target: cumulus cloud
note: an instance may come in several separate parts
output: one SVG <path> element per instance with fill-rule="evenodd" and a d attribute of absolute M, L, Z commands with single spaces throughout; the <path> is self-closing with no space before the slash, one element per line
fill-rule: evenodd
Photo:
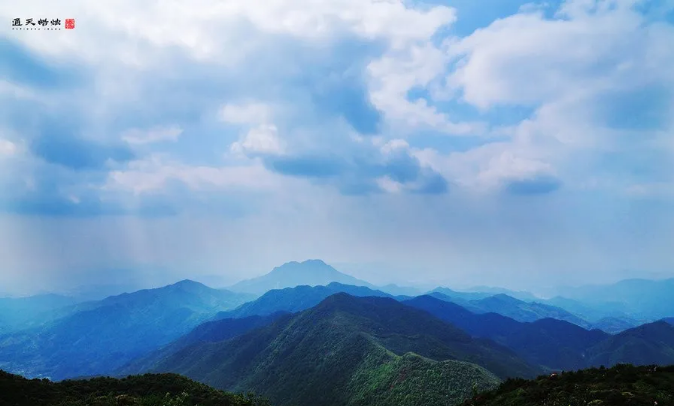
<path fill-rule="evenodd" d="M 241 141 L 237 141 L 231 145 L 230 150 L 235 153 L 242 154 L 281 154 L 284 150 L 282 143 L 278 135 L 278 129 L 273 125 L 260 125 L 248 131 Z"/>
<path fill-rule="evenodd" d="M 243 104 L 227 104 L 223 106 L 220 111 L 220 118 L 227 123 L 240 124 L 250 124 L 254 125 L 267 123 L 271 118 L 270 107 L 263 103 L 255 102 L 250 102 Z"/>
<path fill-rule="evenodd" d="M 2 139 L 0 139 L 0 155 L 7 156 L 8 156 L 12 155 L 16 153 L 18 148 L 17 147 L 14 143 L 8 140 Z"/>
<path fill-rule="evenodd" d="M 132 129 L 123 133 L 122 138 L 125 141 L 130 144 L 146 144 L 167 141 L 176 141 L 183 131 L 179 126 L 170 126 L 168 127 L 158 127 L 147 130 Z"/>
<path fill-rule="evenodd" d="M 204 166 L 191 166 L 166 160 L 159 156 L 153 156 L 146 159 L 131 163 L 127 169 L 110 172 L 104 188 L 110 190 L 127 190 L 137 194 L 162 191 L 172 181 L 180 182 L 192 190 L 231 188 L 241 187 L 246 188 L 275 188 L 274 177 L 259 165 L 243 166 L 224 166 L 220 167 Z"/>
<path fill-rule="evenodd" d="M 651 224 L 645 208 L 649 199 L 668 201 L 674 178 L 674 27 L 667 18 L 669 10 L 655 1 L 603 0 L 568 0 L 551 5 L 508 2 L 483 13 L 475 2 L 458 2 L 456 8 L 396 0 L 283 1 L 279 0 L 169 2 L 142 4 L 126 0 L 107 4 L 73 0 L 59 4 L 38 0 L 0 11 L 7 21 L 19 15 L 60 15 L 65 11 L 82 22 L 73 32 L 45 35 L 15 32 L 0 39 L 0 120 L 1 210 L 17 215 L 102 216 L 111 214 L 180 216 L 184 210 L 218 213 L 217 206 L 236 216 L 244 212 L 287 219 L 286 230 L 301 222 L 323 221 L 328 234 L 349 221 L 369 225 L 352 232 L 377 241 L 388 223 L 404 224 L 386 235 L 399 235 L 396 252 L 419 246 L 411 239 L 423 223 L 444 248 L 452 246 L 451 258 L 427 252 L 437 263 L 472 254 L 454 268 L 466 268 L 483 251 L 483 239 L 548 241 L 551 255 L 570 241 L 599 241 L 601 235 L 616 239 L 613 246 L 629 246 L 631 236 L 606 229 L 612 215 L 635 202 L 635 227 L 663 227 L 659 235 L 667 237 L 666 221 Z M 519 247 L 499 247 L 512 268 L 540 269 L 526 252 L 516 259 Z M 566 235 L 552 217 L 575 224 L 583 235 Z M 264 235 L 268 217 L 240 228 Z M 526 235 L 516 223 L 503 225 L 507 218 L 523 219 L 534 231 Z M 587 251 L 585 258 L 610 267 L 610 248 L 604 260 Z M 325 211 L 339 208 L 341 218 L 331 222 Z M 583 224 L 602 215 L 591 230 Z M 463 247 L 464 236 L 476 244 Z"/>

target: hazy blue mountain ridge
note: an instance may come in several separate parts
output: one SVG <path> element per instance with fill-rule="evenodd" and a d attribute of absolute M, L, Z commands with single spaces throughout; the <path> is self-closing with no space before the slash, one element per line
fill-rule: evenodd
<path fill-rule="evenodd" d="M 375 288 L 372 284 L 358 279 L 354 277 L 340 272 L 331 266 L 320 260 L 309 260 L 301 262 L 289 262 L 275 268 L 267 274 L 261 276 L 236 283 L 229 288 L 233 291 L 251 293 L 260 295 L 271 290 L 306 285 L 310 286 L 325 285 L 336 282 L 348 285 L 363 286 Z"/>
<path fill-rule="evenodd" d="M 31 377 L 49 377 L 57 380 L 72 377 L 107 373 L 136 358 L 169 343 L 215 315 L 219 311 L 236 306 L 248 297 L 222 290 L 212 289 L 193 281 L 182 281 L 175 284 L 160 288 L 144 290 L 112 297 L 96 302 L 83 303 L 72 308 L 70 314 L 41 327 L 0 337 L 0 368 Z"/>

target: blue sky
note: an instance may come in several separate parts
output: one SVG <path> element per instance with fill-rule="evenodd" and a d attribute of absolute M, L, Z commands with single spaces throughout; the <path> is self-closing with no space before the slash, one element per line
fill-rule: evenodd
<path fill-rule="evenodd" d="M 674 47 L 674 2 L 649 0 L 486 1 L 265 0 L 140 3 L 37 0 L 3 9 L 4 22 L 20 16 L 76 17 L 75 31 L 16 31 L 8 24 L 0 32 L 0 259 L 0 284 L 6 292 L 26 292 L 133 278 L 149 283 L 214 274 L 225 284 L 260 274 L 285 261 L 319 258 L 376 283 L 428 282 L 453 286 L 488 285 L 533 289 L 551 285 L 608 282 L 626 277 L 674 277 Z"/>

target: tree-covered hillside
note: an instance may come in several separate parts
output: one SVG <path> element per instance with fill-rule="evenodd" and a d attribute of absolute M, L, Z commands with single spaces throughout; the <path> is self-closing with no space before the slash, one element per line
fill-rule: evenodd
<path fill-rule="evenodd" d="M 222 389 L 236 391 L 252 391 L 268 397 L 274 404 L 299 406 L 338 405 L 385 405 L 396 406 L 408 404 L 451 405 L 461 401 L 469 395 L 474 384 L 481 388 L 493 385 L 499 376 L 535 376 L 541 370 L 530 365 L 505 348 L 487 340 L 474 339 L 464 332 L 423 311 L 406 306 L 392 299 L 371 297 L 359 298 L 341 293 L 329 297 L 315 307 L 299 314 L 282 316 L 272 324 L 226 341 L 214 343 L 202 343 L 181 349 L 155 364 L 148 372 L 175 372 Z"/>
<path fill-rule="evenodd" d="M 534 380 L 510 379 L 501 384 L 497 389 L 480 394 L 465 402 L 462 406 L 670 406 L 674 405 L 674 366 L 665 367 L 645 366 L 638 367 L 625 364 L 621 364 L 609 369 L 598 368 L 562 373 L 557 376 L 541 376 Z"/>
<path fill-rule="evenodd" d="M 48 380 L 33 379 L 29 380 L 17 375 L 10 374 L 0 370 L 0 405 L 7 406 L 205 406 L 270 406 L 266 400 L 250 394 L 244 395 L 223 392 L 174 374 L 148 374 L 140 376 L 133 376 L 122 379 L 98 378 L 87 380 L 68 380 L 55 383 Z"/>

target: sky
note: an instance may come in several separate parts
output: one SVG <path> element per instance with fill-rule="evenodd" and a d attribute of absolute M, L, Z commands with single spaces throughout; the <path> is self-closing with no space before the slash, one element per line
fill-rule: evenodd
<path fill-rule="evenodd" d="M 268 272 L 286 261 L 318 258 L 372 283 L 434 283 L 451 286 L 485 285 L 534 290 L 543 286 L 611 282 L 631 277 L 660 278 L 674 275 L 674 0 L 577 0 L 536 2 L 508 0 L 228 0 L 91 2 L 83 0 L 0 2 L 0 83 L 0 293 L 34 292 L 75 286 L 140 280 L 145 283 L 203 277 L 224 285 Z M 73 30 L 17 30 L 11 26 L 14 18 L 76 19 Z"/>

